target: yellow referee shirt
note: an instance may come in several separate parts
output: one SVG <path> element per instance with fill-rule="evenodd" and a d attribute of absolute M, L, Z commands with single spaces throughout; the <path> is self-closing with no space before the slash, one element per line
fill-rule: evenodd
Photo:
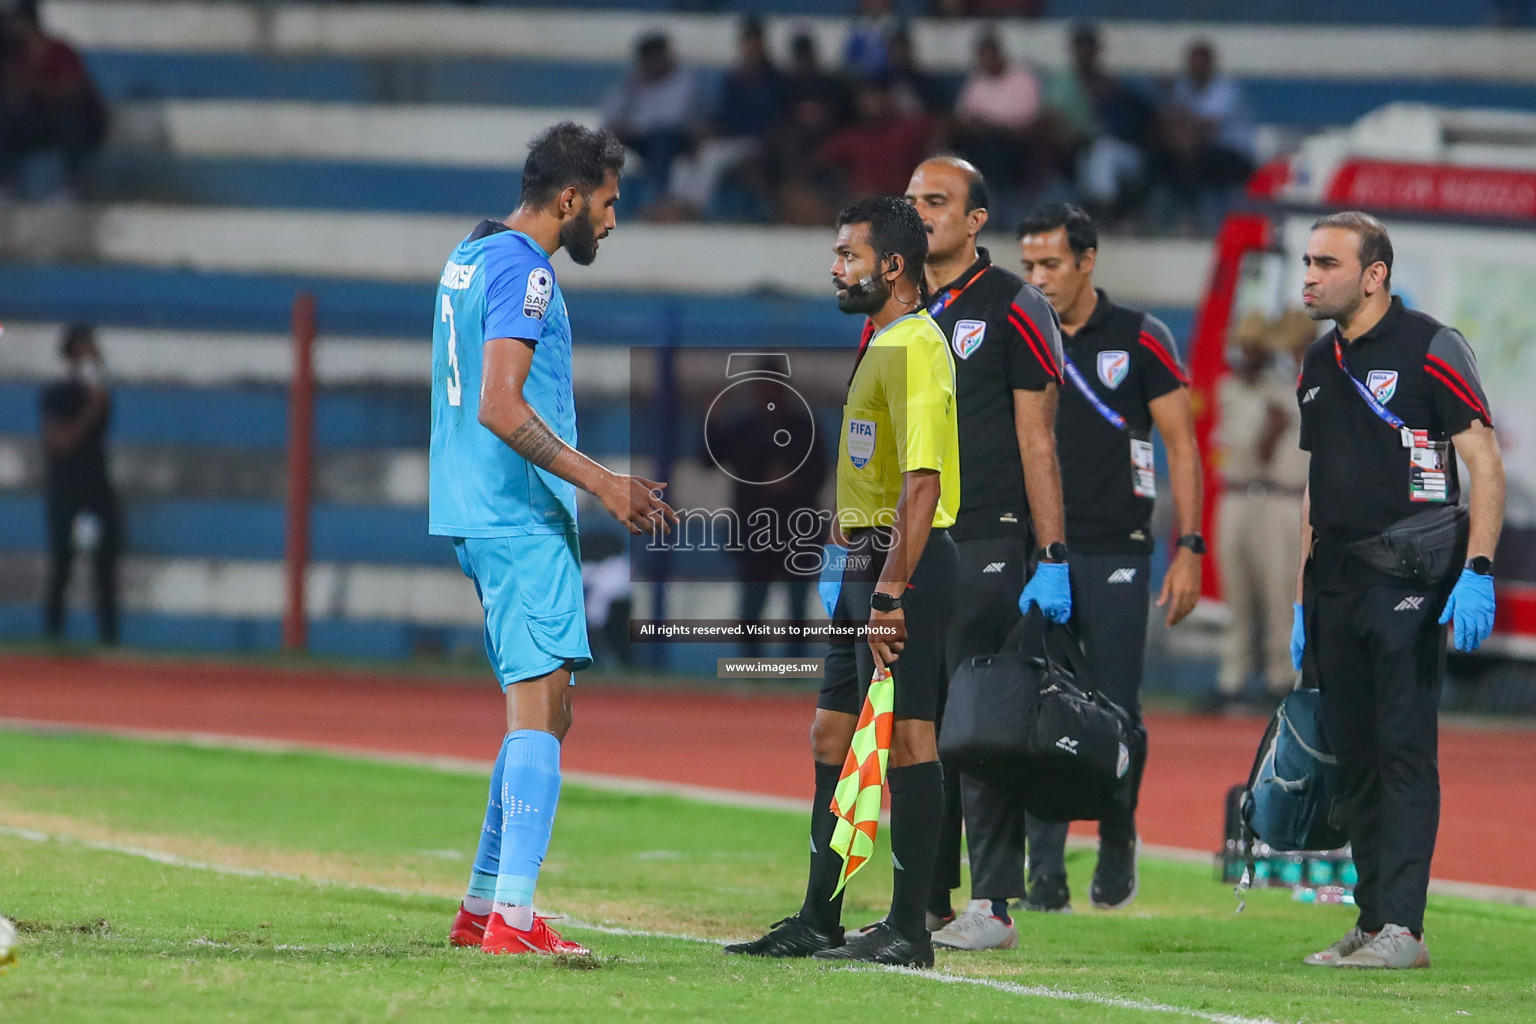
<path fill-rule="evenodd" d="M 944 529 L 954 524 L 960 501 L 959 450 L 953 362 L 945 337 L 925 309 L 894 320 L 871 338 L 852 378 L 844 410 L 836 472 L 838 520 L 843 530 L 893 524 L 904 472 L 926 469 L 940 472 L 941 490 L 932 525 Z"/>

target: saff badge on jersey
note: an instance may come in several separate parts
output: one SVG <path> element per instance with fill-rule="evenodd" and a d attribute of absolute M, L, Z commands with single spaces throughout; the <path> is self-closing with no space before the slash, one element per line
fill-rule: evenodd
<path fill-rule="evenodd" d="M 524 315 L 534 319 L 543 320 L 552 297 L 553 285 L 553 277 L 550 271 L 543 267 L 536 267 L 529 273 L 523 306 Z"/>
<path fill-rule="evenodd" d="M 1399 372 L 1395 370 L 1372 370 L 1368 372 L 1367 386 L 1370 391 L 1380 403 L 1385 404 L 1389 402 L 1395 393 L 1399 377 Z"/>
<path fill-rule="evenodd" d="M 1098 354 L 1097 363 L 1097 371 L 1100 379 L 1109 389 L 1116 389 L 1127 377 L 1129 369 L 1129 352 L 1122 350 L 1106 350 Z"/>
<path fill-rule="evenodd" d="M 987 327 L 986 321 L 965 319 L 957 321 L 952 334 L 952 346 L 957 356 L 962 359 L 968 359 L 983 343 Z"/>

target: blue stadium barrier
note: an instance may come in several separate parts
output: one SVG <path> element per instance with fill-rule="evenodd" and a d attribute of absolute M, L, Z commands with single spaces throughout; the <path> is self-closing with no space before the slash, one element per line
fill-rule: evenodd
<path fill-rule="evenodd" d="M 83 55 L 98 86 L 110 101 L 169 98 L 313 101 L 383 104 L 402 103 L 489 104 L 595 106 L 627 70 L 621 63 L 585 61 L 536 61 L 478 56 L 473 59 L 443 58 L 313 56 L 301 57 L 253 53 L 167 53 L 91 50 Z"/>
<path fill-rule="evenodd" d="M 286 448 L 288 407 L 286 391 L 278 387 L 184 387 L 160 385 L 121 384 L 113 388 L 114 406 L 110 436 L 113 441 L 207 448 L 214 458 L 219 449 Z M 316 397 L 314 440 L 320 452 L 364 448 L 426 448 L 430 425 L 430 393 L 425 383 L 418 387 L 356 388 L 319 388 Z M 629 437 L 629 409 L 624 401 L 577 399 L 581 446 L 590 452 L 621 452 L 627 450 Z M 38 431 L 38 407 L 43 384 L 0 381 L 0 433 L 26 435 Z"/>
<path fill-rule="evenodd" d="M 520 169 L 497 170 L 289 159 L 238 159 L 190 157 L 145 150 L 108 150 L 92 169 L 100 194 L 110 202 L 150 202 L 274 208 L 461 214 L 471 226 L 477 217 L 503 216 L 516 206 L 521 180 Z"/>
<path fill-rule="evenodd" d="M 1141 0 L 1048 0 L 1042 13 L 1047 18 L 1160 21 L 1212 21 L 1232 23 L 1288 23 L 1475 26 L 1489 22 L 1493 3 L 1446 3 L 1441 0 L 1357 0 L 1350 4 L 1337 4 L 1327 0 L 1252 0 L 1238 5 L 1222 0 L 1163 0 L 1157 4 Z M 801 15 L 852 14 L 856 6 L 850 2 L 829 7 L 823 0 L 679 0 L 562 0 L 562 7 L 648 12 L 676 11 L 776 15 Z M 923 0 L 895 0 L 894 11 L 901 16 L 914 17 L 930 13 L 931 4 Z M 550 0 L 476 0 L 484 6 L 546 7 Z"/>
<path fill-rule="evenodd" d="M 479 628 L 426 626 L 378 620 L 351 621 L 320 619 L 308 623 L 309 652 L 319 655 L 373 659 L 400 659 L 419 654 L 472 654 L 483 650 L 483 633 Z M 282 625 L 278 619 L 236 619 L 129 612 L 120 616 L 120 640 L 127 647 L 195 651 L 276 651 L 282 648 Z M 41 632 L 41 610 L 36 604 L 0 603 L 0 637 L 36 636 Z M 65 635 L 72 642 L 94 642 L 96 628 L 93 613 L 84 609 L 72 609 L 66 614 Z M 495 685 L 487 666 L 484 677 L 488 685 Z"/>
<path fill-rule="evenodd" d="M 0 264 L 0 295 L 5 296 L 4 318 L 17 321 L 87 321 L 137 327 L 287 332 L 294 294 L 305 289 L 316 295 L 320 333 L 341 335 L 430 336 L 433 284 L 229 274 L 124 267 L 30 266 Z M 651 347 L 661 345 L 786 344 L 816 347 L 845 347 L 857 332 L 848 316 L 840 313 L 831 297 L 697 296 L 572 290 L 569 302 L 576 343 Z M 1156 307 L 1148 310 L 1164 320 L 1182 344 L 1192 323 L 1191 309 Z"/>
<path fill-rule="evenodd" d="M 186 498 L 124 502 L 127 549 L 135 554 L 171 557 L 276 560 L 283 558 L 284 503 L 277 501 L 246 501 Z M 428 535 L 426 508 L 366 505 L 346 505 L 316 502 L 311 515 L 311 557 L 316 561 L 327 561 L 452 567 L 457 565 L 448 539 Z M 42 497 L 34 494 L 0 495 L 0 551 L 46 551 Z"/>

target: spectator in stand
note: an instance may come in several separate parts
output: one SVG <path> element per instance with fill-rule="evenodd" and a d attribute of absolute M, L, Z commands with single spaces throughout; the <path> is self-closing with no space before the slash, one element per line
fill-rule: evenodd
<path fill-rule="evenodd" d="M 830 135 L 849 120 L 850 103 L 847 85 L 841 78 L 822 69 L 814 37 L 802 32 L 794 37 L 791 44 L 791 62 L 786 78 L 786 111 L 774 137 L 774 170 L 780 182 L 779 207 L 780 219 L 789 223 L 823 226 L 827 221 L 824 205 L 813 188 L 806 156 L 815 153 Z"/>
<path fill-rule="evenodd" d="M 918 65 L 909 27 L 900 24 L 887 41 L 888 80 L 892 88 L 893 100 L 899 112 L 910 115 L 925 114 L 936 117 L 949 112 L 953 106 L 953 95 L 938 77 L 922 70 Z"/>
<path fill-rule="evenodd" d="M 706 139 L 698 145 L 694 154 L 679 159 L 673 169 L 669 190 L 672 199 L 693 214 L 706 210 L 715 200 L 721 181 L 729 175 L 741 185 L 753 210 L 739 211 L 752 220 L 761 216 L 774 190 L 768 159 L 768 143 L 772 132 L 781 121 L 788 105 L 787 78 L 770 60 L 762 19 L 752 15 L 742 20 L 738 36 L 737 61 L 723 79 L 719 99 Z"/>
<path fill-rule="evenodd" d="M 903 194 L 910 170 L 933 151 L 934 121 L 925 115 L 905 115 L 896 108 L 890 85 L 881 79 L 860 83 L 856 93 L 857 122 L 835 132 L 816 153 L 811 163 L 818 172 L 839 175 L 829 212 L 860 199 Z"/>
<path fill-rule="evenodd" d="M 1064 144 L 1074 158 L 1076 182 L 1086 208 L 1097 219 L 1113 220 L 1127 213 L 1143 182 L 1146 162 L 1145 150 L 1156 112 L 1155 106 L 1137 91 L 1103 69 L 1101 36 L 1095 24 L 1083 21 L 1071 30 L 1071 64 L 1047 81 L 1046 101 L 1064 137 Z"/>
<path fill-rule="evenodd" d="M 16 190 L 22 161 L 36 154 L 55 152 L 62 157 L 65 173 L 63 188 L 67 195 L 78 196 L 89 159 L 101 148 L 107 130 L 107 109 L 78 52 L 63 40 L 47 34 L 41 27 L 35 0 L 21 0 L 0 14 L 0 196 Z"/>
<path fill-rule="evenodd" d="M 1156 156 L 1158 174 L 1186 223 L 1205 233 L 1214 234 L 1229 202 L 1231 192 L 1247 180 L 1255 167 L 1254 130 L 1247 104 L 1239 85 L 1232 79 L 1218 73 L 1214 46 L 1207 40 L 1196 40 L 1186 51 L 1186 71 L 1174 82 L 1160 118 Z"/>
<path fill-rule="evenodd" d="M 1036 76 L 1024 65 L 1011 66 L 997 35 L 989 30 L 981 35 L 976 46 L 976 66 L 964 83 L 955 107 L 952 142 L 956 153 L 970 161 L 993 187 L 995 197 L 1030 186 L 1038 176 L 1038 134 L 1041 110 L 1041 90 Z"/>
<path fill-rule="evenodd" d="M 661 33 L 649 33 L 637 40 L 635 69 L 602 102 L 603 127 L 613 132 L 629 148 L 640 156 L 643 167 L 625 175 L 625 191 L 637 190 L 639 205 L 647 205 L 664 195 L 673 162 L 681 154 L 692 151 L 701 126 L 699 89 L 695 74 L 677 63 L 668 37 Z"/>
<path fill-rule="evenodd" d="M 889 71 L 889 38 L 899 25 L 892 13 L 892 0 L 858 0 L 859 13 L 852 23 L 844 52 L 844 65 L 848 74 L 856 80 L 865 80 L 885 77 Z"/>

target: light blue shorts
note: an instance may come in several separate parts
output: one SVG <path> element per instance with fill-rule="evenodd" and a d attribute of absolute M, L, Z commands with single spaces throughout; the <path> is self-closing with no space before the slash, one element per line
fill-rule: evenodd
<path fill-rule="evenodd" d="M 513 537 L 455 538 L 453 543 L 462 571 L 474 581 L 485 615 L 485 644 L 488 657 L 503 689 L 509 685 L 540 677 L 563 667 L 575 672 L 592 665 L 586 625 L 578 543 L 576 537 L 563 534 L 537 534 Z"/>

